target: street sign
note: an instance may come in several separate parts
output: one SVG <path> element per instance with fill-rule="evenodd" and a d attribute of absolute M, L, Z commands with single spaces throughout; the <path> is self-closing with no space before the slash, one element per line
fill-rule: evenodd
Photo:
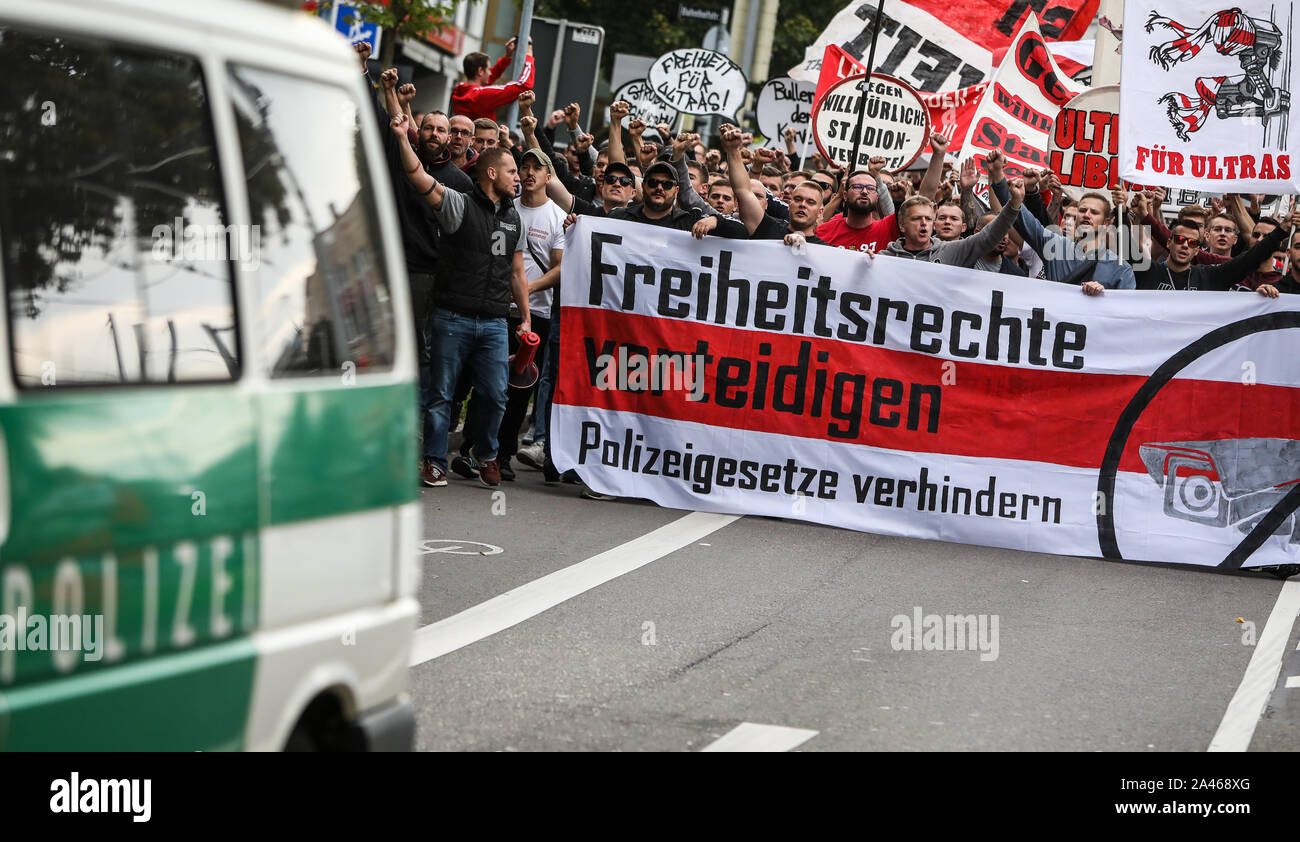
<path fill-rule="evenodd" d="M 535 114 L 544 115 L 576 101 L 582 109 L 581 126 L 588 129 L 592 122 L 592 110 L 605 33 L 603 28 L 576 22 L 533 17 L 530 30 L 533 41 L 535 74 L 534 87 L 536 101 L 533 107 Z"/>
<path fill-rule="evenodd" d="M 716 22 L 721 20 L 721 10 L 715 9 L 697 7 L 679 4 L 678 15 L 679 19 L 684 18 L 703 20 Z"/>
<path fill-rule="evenodd" d="M 339 2 L 335 4 L 333 22 L 334 28 L 345 36 L 351 44 L 366 42 L 370 44 L 372 57 L 378 58 L 381 35 L 381 27 L 376 23 L 368 23 L 361 20 L 361 13 L 353 4 L 345 2 Z"/>

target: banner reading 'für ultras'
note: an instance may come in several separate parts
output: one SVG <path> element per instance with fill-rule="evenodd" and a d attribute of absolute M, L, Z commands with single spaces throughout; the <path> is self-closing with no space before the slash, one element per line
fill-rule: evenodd
<path fill-rule="evenodd" d="M 1072 286 L 812 246 L 799 256 L 781 243 L 703 239 L 651 226 L 581 217 L 571 229 L 563 263 L 560 379 L 552 417 L 553 457 L 597 490 L 683 509 L 790 517 L 866 531 L 1056 553 L 1227 566 L 1295 564 L 1300 554 L 1300 440 L 1300 295 L 1270 300 L 1251 293 L 1109 291 L 1093 299 Z"/>
<path fill-rule="evenodd" d="M 1294 58 L 1296 17 L 1292 4 L 1252 0 L 1223 4 L 1200 0 L 1128 0 L 1125 7 L 1122 76 L 1120 91 L 1120 176 L 1134 182 L 1213 191 L 1292 193 L 1300 191 L 1300 174 L 1293 160 L 1296 137 L 1289 124 L 1291 101 L 1300 73 Z"/>

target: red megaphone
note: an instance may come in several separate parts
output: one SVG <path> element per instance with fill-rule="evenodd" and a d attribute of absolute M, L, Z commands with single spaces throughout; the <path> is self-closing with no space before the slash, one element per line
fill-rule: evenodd
<path fill-rule="evenodd" d="M 530 331 L 520 334 L 520 344 L 516 354 L 510 356 L 508 384 L 514 388 L 529 389 L 536 383 L 539 377 L 539 370 L 533 360 L 540 345 L 540 335 Z"/>

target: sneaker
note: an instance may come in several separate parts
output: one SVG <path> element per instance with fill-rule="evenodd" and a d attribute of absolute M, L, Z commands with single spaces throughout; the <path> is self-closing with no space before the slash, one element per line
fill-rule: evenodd
<path fill-rule="evenodd" d="M 478 477 L 482 485 L 491 488 L 499 487 L 501 481 L 502 473 L 500 463 L 495 459 L 478 463 Z"/>
<path fill-rule="evenodd" d="M 558 470 L 552 461 L 548 460 L 544 462 L 542 469 L 544 481 L 548 485 L 556 483 L 560 481 L 561 476 Z"/>
<path fill-rule="evenodd" d="M 505 457 L 500 460 L 500 468 L 501 478 L 506 481 L 515 481 L 517 475 L 511 465 L 511 461 L 509 457 Z"/>
<path fill-rule="evenodd" d="M 611 501 L 619 499 L 612 495 L 604 494 L 596 491 L 584 485 L 581 491 L 580 496 L 585 499 L 601 501 Z"/>
<path fill-rule="evenodd" d="M 580 478 L 575 469 L 569 469 L 562 474 L 561 479 L 566 484 L 577 484 L 580 482 Z"/>
<path fill-rule="evenodd" d="M 520 462 L 524 465 L 537 470 L 543 470 L 543 466 L 545 461 L 545 442 L 542 440 L 519 449 L 516 455 Z"/>
<path fill-rule="evenodd" d="M 468 479 L 472 479 L 478 476 L 479 472 L 479 467 L 477 462 L 471 456 L 459 455 L 452 459 L 449 466 L 452 471 L 461 476 Z"/>
<path fill-rule="evenodd" d="M 430 487 L 445 487 L 447 484 L 446 475 L 439 467 L 430 460 L 425 460 L 421 461 L 420 476 L 421 483 L 425 486 Z"/>

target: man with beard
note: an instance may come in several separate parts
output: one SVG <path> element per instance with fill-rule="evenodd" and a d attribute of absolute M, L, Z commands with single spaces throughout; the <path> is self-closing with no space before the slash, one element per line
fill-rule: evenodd
<path fill-rule="evenodd" d="M 430 337 L 426 334 L 439 255 L 439 228 L 435 212 L 409 181 L 402 162 L 402 146 L 409 146 L 409 135 L 401 139 L 391 132 L 383 132 L 384 147 L 402 239 L 414 320 L 420 383 L 420 422 L 416 430 L 423 430 L 423 419 L 430 397 Z M 448 143 L 448 119 L 441 111 L 424 114 L 415 150 L 421 167 L 439 181 L 463 192 L 472 191 L 472 181 L 452 163 Z M 380 77 L 385 109 L 376 102 L 376 117 L 385 122 L 405 112 L 396 94 L 398 72 L 390 67 Z"/>
<path fill-rule="evenodd" d="M 868 162 L 868 170 L 854 170 L 845 181 L 842 196 L 844 213 L 829 220 L 818 227 L 816 234 L 832 246 L 875 252 L 881 251 L 900 236 L 899 222 L 894 213 L 894 203 L 882 178 L 883 163 L 874 167 Z M 940 184 L 944 154 L 949 142 L 941 135 L 936 133 L 931 136 L 932 155 L 922 183 L 920 196 L 934 196 Z M 873 221 L 872 213 L 878 213 L 880 219 Z"/>
<path fill-rule="evenodd" d="M 477 447 L 473 467 L 483 485 L 494 488 L 501 482 L 497 435 L 506 406 L 508 342 L 507 318 L 512 298 L 520 313 L 520 334 L 531 330 L 528 284 L 522 255 L 523 241 L 520 216 L 512 201 L 519 185 L 518 167 L 507 150 L 496 148 L 485 150 L 476 169 L 477 183 L 469 194 L 449 189 L 423 171 L 410 145 L 402 149 L 404 171 L 423 199 L 435 210 L 442 233 L 443 259 L 439 265 L 430 320 L 432 397 L 427 415 L 421 482 L 430 487 L 445 486 L 450 412 L 457 380 L 463 368 L 471 374 L 479 405 L 473 437 Z M 403 114 L 389 121 L 393 135 L 404 136 L 409 117 Z"/>

